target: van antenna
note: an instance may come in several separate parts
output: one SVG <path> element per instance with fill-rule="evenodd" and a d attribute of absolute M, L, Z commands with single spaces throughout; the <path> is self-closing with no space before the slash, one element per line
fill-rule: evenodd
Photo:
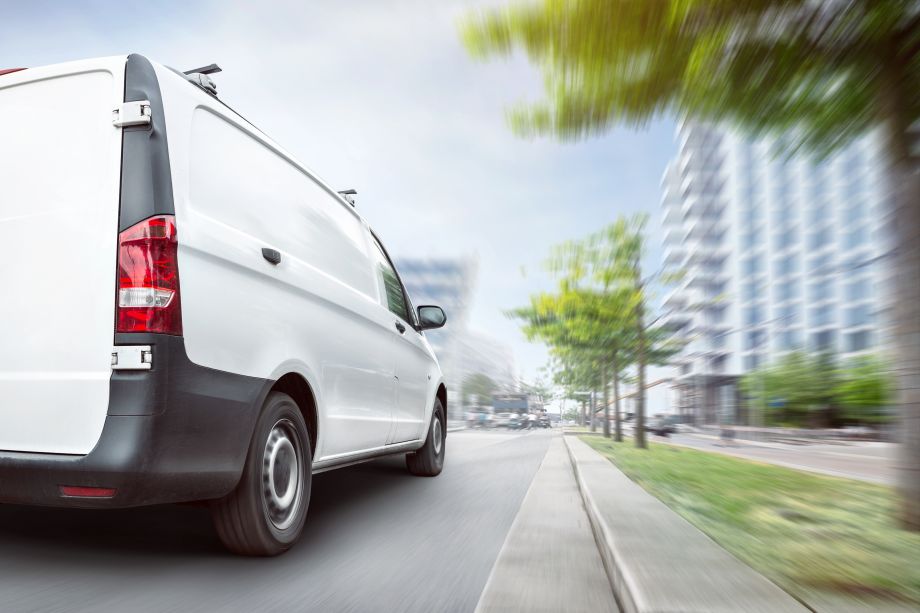
<path fill-rule="evenodd" d="M 355 201 L 354 196 L 357 195 L 357 191 L 354 189 L 346 189 L 348 190 L 343 190 L 336 192 L 339 194 L 353 207 L 355 207 Z"/>
<path fill-rule="evenodd" d="M 206 66 L 186 71 L 183 73 L 189 81 L 216 96 L 217 92 L 217 87 L 215 82 L 208 75 L 214 74 L 223 71 L 215 62 Z"/>

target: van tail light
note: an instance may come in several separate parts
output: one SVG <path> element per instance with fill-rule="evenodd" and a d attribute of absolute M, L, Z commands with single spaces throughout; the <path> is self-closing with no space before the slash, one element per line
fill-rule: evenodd
<path fill-rule="evenodd" d="M 171 215 L 161 215 L 149 218 L 121 232 L 119 236 L 118 259 L 117 319 L 116 332 L 148 332 L 182 335 L 177 253 L 177 234 L 175 217 Z"/>

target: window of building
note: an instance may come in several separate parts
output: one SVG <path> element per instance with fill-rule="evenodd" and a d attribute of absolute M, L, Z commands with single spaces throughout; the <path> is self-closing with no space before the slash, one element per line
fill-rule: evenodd
<path fill-rule="evenodd" d="M 760 259 L 755 257 L 749 257 L 742 261 L 742 270 L 745 275 L 752 276 L 760 273 L 762 269 Z"/>
<path fill-rule="evenodd" d="M 871 336 L 869 331 L 864 330 L 845 334 L 845 343 L 846 351 L 850 352 L 863 351 L 871 347 Z"/>
<path fill-rule="evenodd" d="M 745 371 L 751 371 L 755 370 L 759 367 L 761 363 L 761 357 L 757 354 L 751 354 L 753 355 L 748 355 L 743 358 L 744 368 Z"/>
<path fill-rule="evenodd" d="M 845 324 L 849 327 L 856 327 L 869 325 L 871 322 L 871 312 L 868 304 L 861 304 L 848 308 L 845 312 Z"/>
<path fill-rule="evenodd" d="M 868 237 L 868 231 L 865 225 L 861 225 L 847 232 L 845 236 L 845 248 L 850 249 L 854 249 L 866 244 Z"/>
<path fill-rule="evenodd" d="M 801 344 L 801 335 L 799 330 L 795 329 L 783 331 L 779 336 L 779 349 L 782 351 L 790 351 L 799 348 Z"/>
<path fill-rule="evenodd" d="M 819 327 L 831 325 L 833 316 L 832 304 L 825 304 L 811 309 L 810 318 L 812 327 Z"/>
<path fill-rule="evenodd" d="M 745 341 L 745 349 L 749 350 L 761 347 L 766 342 L 766 334 L 764 330 L 754 330 L 747 333 Z"/>
<path fill-rule="evenodd" d="M 816 351 L 828 351 L 833 349 L 835 337 L 834 331 L 830 330 L 826 330 L 812 334 L 811 340 L 812 349 Z"/>
<path fill-rule="evenodd" d="M 745 309 L 745 322 L 747 326 L 752 326 L 760 322 L 762 318 L 762 311 L 758 305 L 754 305 Z"/>
<path fill-rule="evenodd" d="M 780 321 L 779 322 L 780 326 L 785 327 L 793 326 L 799 323 L 799 308 L 798 304 L 788 304 L 782 306 L 777 309 L 777 317 Z"/>
<path fill-rule="evenodd" d="M 754 301 L 762 296 L 764 292 L 764 288 L 763 284 L 752 281 L 748 281 L 742 284 L 742 299 L 746 302 Z"/>
<path fill-rule="evenodd" d="M 778 301 L 783 302 L 798 299 L 798 283 L 794 280 L 789 280 L 779 283 L 776 287 L 776 295 Z"/>
<path fill-rule="evenodd" d="M 809 298 L 811 302 L 821 302 L 832 298 L 833 288 L 832 279 L 824 279 L 814 282 L 809 289 Z"/>
<path fill-rule="evenodd" d="M 808 241 L 808 245 L 810 249 L 817 250 L 831 244 L 833 238 L 833 234 L 830 227 L 824 227 L 817 230 L 810 235 Z"/>
<path fill-rule="evenodd" d="M 797 258 L 795 254 L 792 254 L 775 261 L 775 270 L 777 276 L 784 276 L 794 274 L 797 270 Z"/>
<path fill-rule="evenodd" d="M 853 281 L 847 284 L 845 292 L 847 301 L 853 302 L 868 298 L 870 295 L 870 284 L 869 280 L 865 278 L 861 278 Z"/>
<path fill-rule="evenodd" d="M 819 256 L 814 257 L 809 260 L 808 269 L 811 274 L 827 274 L 831 272 L 832 262 L 831 254 L 824 254 Z"/>

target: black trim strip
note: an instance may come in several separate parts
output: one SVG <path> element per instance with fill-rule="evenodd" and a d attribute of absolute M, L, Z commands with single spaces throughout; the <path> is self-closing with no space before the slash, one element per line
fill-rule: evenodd
<path fill-rule="evenodd" d="M 149 125 L 123 127 L 121 182 L 119 218 L 119 232 L 154 215 L 175 214 L 165 119 L 161 90 L 153 67 L 148 59 L 138 54 L 130 54 L 126 61 L 124 102 L 150 100 L 152 120 Z"/>

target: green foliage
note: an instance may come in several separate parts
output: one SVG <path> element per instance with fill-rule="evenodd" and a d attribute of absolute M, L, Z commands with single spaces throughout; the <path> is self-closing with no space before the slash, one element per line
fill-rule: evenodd
<path fill-rule="evenodd" d="M 671 339 L 667 331 L 644 325 L 642 316 L 647 289 L 639 268 L 643 246 L 644 216 L 620 219 L 583 239 L 566 242 L 554 247 L 545 265 L 556 281 L 555 291 L 532 295 L 530 305 L 509 311 L 508 315 L 521 321 L 523 331 L 528 339 L 545 342 L 549 347 L 554 369 L 553 382 L 564 389 L 567 397 L 576 398 L 576 392 L 599 391 L 606 411 L 609 404 L 608 384 L 612 379 L 615 391 L 627 368 L 634 364 L 640 374 L 648 363 L 665 363 L 679 348 Z"/>
<path fill-rule="evenodd" d="M 861 358 L 838 367 L 829 354 L 809 354 L 802 352 L 791 352 L 775 363 L 748 373 L 741 379 L 741 388 L 754 410 L 764 410 L 765 425 L 810 426 L 835 426 L 844 423 L 879 424 L 890 418 L 885 409 L 891 397 L 891 385 L 882 363 L 876 358 Z"/>
<path fill-rule="evenodd" d="M 480 403 L 486 404 L 490 403 L 493 395 L 497 390 L 497 384 L 488 376 L 482 373 L 473 373 L 464 380 L 462 386 L 462 392 L 464 404 L 468 406 L 474 402 L 474 397 L 478 397 Z"/>
<path fill-rule="evenodd" d="M 884 0 L 877 2 L 850 2 L 799 0 L 543 0 L 519 3 L 469 16 L 462 25 L 462 38 L 472 55 L 482 58 L 523 50 L 544 75 L 545 100 L 513 109 L 510 118 L 513 127 L 522 134 L 550 133 L 567 140 L 601 132 L 618 123 L 642 125 L 660 113 L 672 112 L 735 122 L 755 133 L 772 132 L 791 135 L 793 142 L 824 153 L 844 144 L 878 124 L 894 77 L 902 91 L 916 92 L 920 86 L 920 23 L 915 2 Z M 913 94 L 903 110 L 906 126 L 920 118 L 920 98 Z"/>
<path fill-rule="evenodd" d="M 616 443 L 596 437 L 583 437 L 584 441 L 612 460 L 628 476 L 743 561 L 819 611 L 851 610 L 841 599 L 872 596 L 901 602 L 879 606 L 877 610 L 908 610 L 920 601 L 920 567 L 915 563 L 920 546 L 920 535 L 899 530 L 891 516 L 897 500 L 890 487 L 830 477 L 668 445 L 651 443 L 649 450 L 641 452 L 624 443 Z M 876 610 L 864 602 L 853 602 L 852 610 Z M 833 604 L 825 604 L 824 597 L 832 597 Z"/>
<path fill-rule="evenodd" d="M 884 365 L 878 358 L 868 356 L 855 359 L 841 369 L 835 392 L 836 401 L 841 405 L 843 419 L 848 422 L 876 424 L 891 420 L 891 415 L 886 410 L 893 397 L 893 387 L 890 377 Z"/>

